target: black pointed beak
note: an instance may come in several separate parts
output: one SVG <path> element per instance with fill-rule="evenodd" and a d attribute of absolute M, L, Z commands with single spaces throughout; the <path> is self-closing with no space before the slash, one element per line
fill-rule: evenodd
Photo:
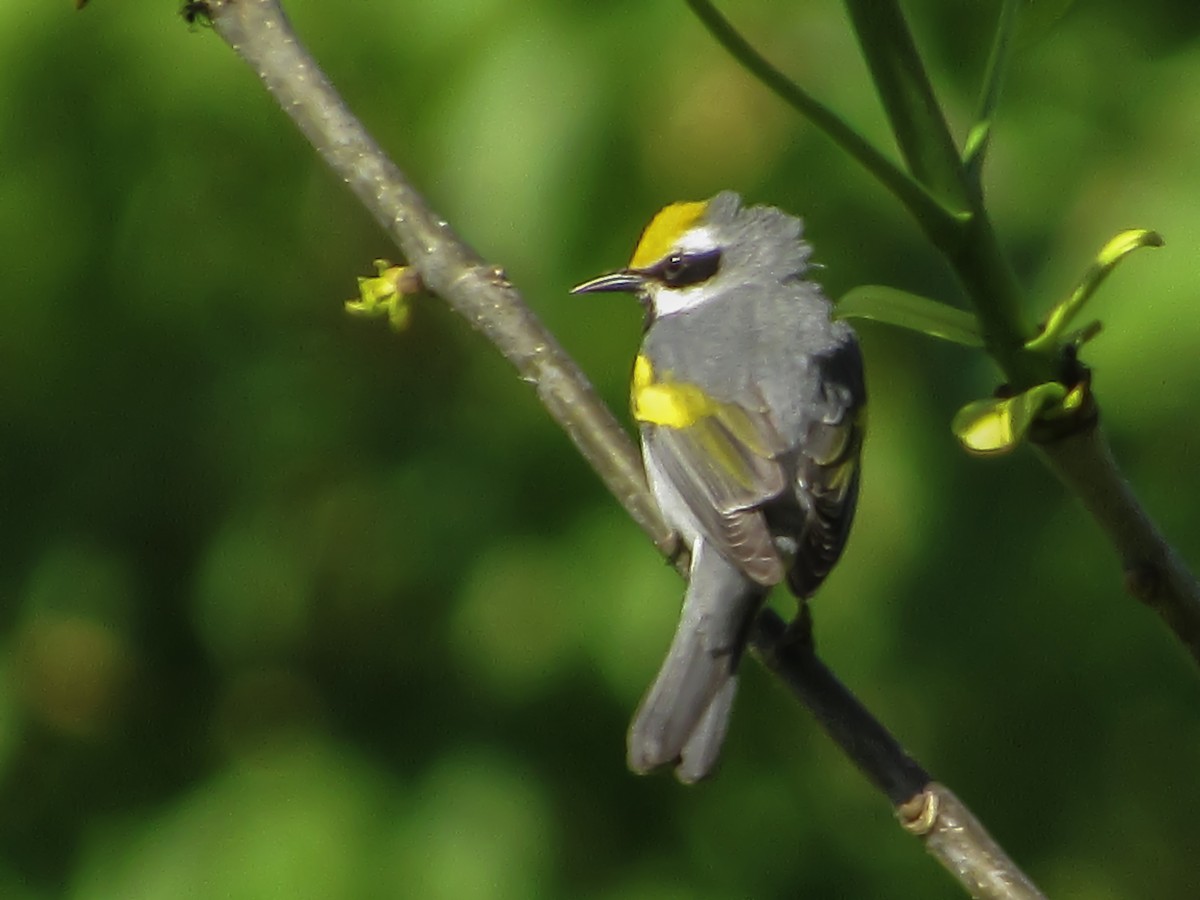
<path fill-rule="evenodd" d="M 572 294 L 596 293 L 605 292 L 619 292 L 636 293 L 642 290 L 645 284 L 645 278 L 642 273 L 632 270 L 626 269 L 600 276 L 578 285 L 571 289 Z"/>

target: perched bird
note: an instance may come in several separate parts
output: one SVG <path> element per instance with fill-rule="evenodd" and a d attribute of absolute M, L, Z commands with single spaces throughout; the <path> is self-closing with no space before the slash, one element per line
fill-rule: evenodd
<path fill-rule="evenodd" d="M 738 194 L 725 191 L 707 201 L 672 204 L 658 213 L 644 231 L 628 267 L 578 285 L 572 293 L 631 292 L 647 311 L 644 339 L 633 368 L 631 408 L 639 427 L 645 471 L 662 515 L 690 550 L 690 575 L 678 628 L 659 673 L 636 712 L 628 736 L 628 766 L 638 774 L 672 763 L 680 780 L 691 784 L 712 772 L 726 733 L 737 686 L 737 670 L 752 621 L 771 587 L 784 580 L 802 603 L 812 596 L 842 553 L 856 505 L 866 397 L 860 350 L 850 326 L 831 319 L 831 304 L 808 275 L 811 246 L 802 240 L 802 221 L 769 206 L 744 207 Z"/>

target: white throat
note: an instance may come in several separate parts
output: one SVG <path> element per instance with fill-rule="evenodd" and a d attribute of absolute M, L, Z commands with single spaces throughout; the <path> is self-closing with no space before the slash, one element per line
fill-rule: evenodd
<path fill-rule="evenodd" d="M 664 317 L 694 309 L 714 299 L 717 293 L 709 281 L 688 287 L 675 289 L 658 286 L 650 290 L 650 298 L 655 317 Z"/>

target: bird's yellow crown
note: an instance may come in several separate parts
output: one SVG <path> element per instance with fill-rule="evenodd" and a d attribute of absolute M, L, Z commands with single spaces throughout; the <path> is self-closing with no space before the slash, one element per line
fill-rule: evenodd
<path fill-rule="evenodd" d="M 630 268 L 636 269 L 647 267 L 663 258 L 683 233 L 692 228 L 705 212 L 708 205 L 707 201 L 681 202 L 669 205 L 658 212 L 644 230 L 630 262 Z"/>

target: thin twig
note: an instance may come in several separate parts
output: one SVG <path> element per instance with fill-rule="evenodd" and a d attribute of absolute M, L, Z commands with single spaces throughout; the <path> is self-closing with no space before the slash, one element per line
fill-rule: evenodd
<path fill-rule="evenodd" d="M 784 682 L 855 765 L 898 809 L 922 793 L 932 781 L 931 776 L 906 753 L 895 738 L 836 677 L 817 656 L 812 636 L 812 625 L 807 604 L 802 607 L 800 626 L 789 629 L 777 614 L 768 609 L 756 619 L 751 636 L 751 645 L 755 655 L 764 665 Z"/>
<path fill-rule="evenodd" d="M 540 399 L 629 513 L 663 552 L 671 552 L 674 541 L 647 492 L 639 459 L 620 426 L 573 361 L 527 307 L 500 268 L 489 265 L 453 231 L 450 225 L 430 208 L 355 117 L 296 36 L 279 3 L 256 0 L 218 0 L 207 5 L 214 29 L 262 79 L 263 83 L 328 164 L 351 188 L 420 274 L 425 287 L 445 300 L 516 367 L 521 378 L 535 386 Z"/>
<path fill-rule="evenodd" d="M 483 333 L 537 391 L 550 414 L 559 422 L 631 515 L 664 553 L 673 542 L 646 488 L 633 444 L 572 362 L 524 304 L 519 294 L 496 268 L 488 266 L 428 206 L 357 121 L 297 39 L 277 0 L 215 0 L 208 4 L 214 28 L 252 68 L 333 169 L 344 178 L 421 274 L 424 283 Z M 793 692 L 876 786 L 890 799 L 910 831 L 906 809 L 925 810 L 921 832 L 926 847 L 974 896 L 994 900 L 1030 900 L 1041 895 L 1004 887 L 1029 882 L 982 830 L 963 831 L 960 814 L 946 816 L 933 800 L 938 789 L 926 773 L 901 750 L 898 743 L 817 658 L 809 641 L 786 640 L 783 622 L 771 612 L 755 623 L 754 650 Z M 982 869 L 1003 873 L 985 884 L 970 874 Z"/>
<path fill-rule="evenodd" d="M 811 623 L 806 606 L 799 641 L 795 637 L 796 628 L 788 629 L 777 615 L 769 610 L 757 618 L 751 640 L 755 655 L 792 690 L 821 726 L 865 776 L 892 802 L 901 827 L 922 840 L 927 851 L 965 887 L 972 897 L 1012 900 L 1045 900 L 1039 890 L 1003 851 L 972 812 L 946 787 L 934 781 L 922 767 L 906 753 L 895 739 L 817 657 L 812 640 Z"/>
<path fill-rule="evenodd" d="M 897 811 L 901 824 L 906 830 L 924 840 L 926 849 L 949 869 L 975 898 L 1005 897 L 1011 900 L 1045 900 L 1044 896 L 1028 877 L 1014 868 L 1001 847 L 995 843 L 979 821 L 954 793 L 943 785 L 933 782 L 928 785 L 923 793 Z"/>

